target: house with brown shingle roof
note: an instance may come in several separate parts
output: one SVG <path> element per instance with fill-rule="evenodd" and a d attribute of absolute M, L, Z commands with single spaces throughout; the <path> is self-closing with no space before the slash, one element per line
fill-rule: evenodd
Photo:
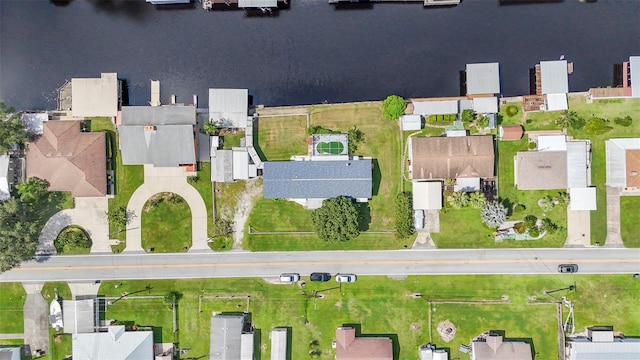
<path fill-rule="evenodd" d="M 471 355 L 471 360 L 533 360 L 532 356 L 531 345 L 522 341 L 513 341 L 505 340 L 501 335 L 490 333 L 480 339 L 472 340 Z"/>
<path fill-rule="evenodd" d="M 43 134 L 36 140 L 27 144 L 26 165 L 27 177 L 36 177 L 47 180 L 50 184 L 49 191 L 70 191 L 74 197 L 96 197 L 105 196 L 107 191 L 106 176 L 106 143 L 105 134 L 101 132 L 81 132 L 80 121 L 46 121 L 43 127 Z"/>
<path fill-rule="evenodd" d="M 493 136 L 481 136 L 424 137 L 415 137 L 409 138 L 409 158 L 410 164 L 409 169 L 412 180 L 432 180 L 457 179 L 458 184 L 477 184 L 470 187 L 479 187 L 480 179 L 494 177 L 495 158 Z M 467 188 L 455 190 L 476 191 L 480 188 Z"/>
<path fill-rule="evenodd" d="M 391 339 L 386 337 L 356 337 L 356 330 L 352 327 L 338 327 L 336 330 L 336 360 L 393 360 L 393 345 Z"/>

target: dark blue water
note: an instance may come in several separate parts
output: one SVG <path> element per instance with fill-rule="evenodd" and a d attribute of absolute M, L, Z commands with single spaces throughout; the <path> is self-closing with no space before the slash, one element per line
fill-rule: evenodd
<path fill-rule="evenodd" d="M 541 60 L 558 59 L 562 54 L 575 63 L 575 72 L 570 77 L 571 91 L 612 83 L 612 65 L 640 52 L 640 0 L 602 0 L 589 4 L 568 0 L 558 3 L 500 6 L 498 0 L 466 0 L 455 8 L 424 9 L 418 4 L 377 4 L 369 10 L 336 10 L 324 0 L 291 0 L 291 8 L 272 18 L 247 17 L 242 11 L 207 12 L 198 7 L 181 10 L 159 10 L 141 0 L 73 1 L 66 7 L 57 7 L 45 0 L 1 0 L 0 7 L 0 99 L 20 109 L 42 109 L 55 107 L 55 89 L 70 77 L 98 77 L 100 72 L 115 72 L 129 83 L 130 104 L 146 104 L 149 97 L 149 79 L 161 79 L 163 101 L 167 102 L 170 94 L 178 94 L 178 101 L 191 102 L 191 94 L 199 94 L 201 106 L 206 106 L 207 87 L 248 87 L 256 104 L 277 105 L 381 99 L 391 92 L 410 97 L 446 96 L 459 94 L 459 72 L 469 62 L 499 61 L 504 95 L 529 93 L 528 69 Z"/>

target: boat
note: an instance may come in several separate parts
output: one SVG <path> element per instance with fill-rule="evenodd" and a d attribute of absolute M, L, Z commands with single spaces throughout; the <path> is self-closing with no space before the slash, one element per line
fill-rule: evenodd
<path fill-rule="evenodd" d="M 50 305 L 50 310 L 49 321 L 52 327 L 57 331 L 63 328 L 62 311 L 60 303 L 58 299 L 57 291 L 53 300 Z"/>

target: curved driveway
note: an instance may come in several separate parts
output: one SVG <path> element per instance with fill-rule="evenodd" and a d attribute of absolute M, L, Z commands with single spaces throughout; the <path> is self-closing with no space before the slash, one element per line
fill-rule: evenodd
<path fill-rule="evenodd" d="M 59 233 L 66 227 L 70 225 L 77 225 L 85 229 L 92 241 L 91 253 L 95 253 L 106 252 L 111 253 L 111 248 L 109 242 L 109 229 L 106 214 L 108 207 L 108 199 L 105 197 L 80 197 L 75 199 L 75 207 L 72 209 L 65 209 L 55 214 L 48 220 L 40 234 L 37 250 L 37 254 L 55 254 L 54 241 Z"/>
<path fill-rule="evenodd" d="M 141 216 L 144 205 L 149 198 L 154 195 L 163 192 L 169 192 L 174 193 L 182 197 L 190 207 L 192 219 L 192 245 L 189 251 L 196 250 L 210 250 L 207 242 L 208 238 L 207 233 L 207 212 L 205 203 L 201 196 L 196 189 L 187 182 L 187 178 L 182 168 L 155 168 L 146 164 L 144 167 L 144 182 L 133 194 L 129 201 L 127 209 L 133 212 L 134 216 L 126 231 L 126 245 L 125 252 L 136 252 L 143 251 L 141 243 Z M 169 222 L 173 219 L 165 219 Z"/>

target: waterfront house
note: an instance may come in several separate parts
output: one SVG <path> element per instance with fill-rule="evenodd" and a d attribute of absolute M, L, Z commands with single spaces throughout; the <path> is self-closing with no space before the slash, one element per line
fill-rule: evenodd
<path fill-rule="evenodd" d="M 605 141 L 606 157 L 606 185 L 619 188 L 623 191 L 637 191 L 640 187 L 640 138 L 616 138 Z"/>
<path fill-rule="evenodd" d="M 245 315 L 225 314 L 218 314 L 211 317 L 209 360 L 253 360 L 254 331 L 252 326 Z"/>
<path fill-rule="evenodd" d="M 618 360 L 633 360 L 640 359 L 640 338 L 636 337 L 627 337 L 621 334 L 616 335 L 613 330 L 613 327 L 588 327 L 586 335 L 571 337 L 567 339 L 567 360 L 615 359 Z"/>
<path fill-rule="evenodd" d="M 356 337 L 356 330 L 352 327 L 337 327 L 336 332 L 335 348 L 336 350 L 335 360 L 359 360 L 363 359 L 372 360 L 393 360 L 393 344 L 391 339 L 387 337 Z"/>
<path fill-rule="evenodd" d="M 409 171 L 412 180 L 435 180 L 456 179 L 455 191 L 478 191 L 482 188 L 480 183 L 485 179 L 493 179 L 494 175 L 495 160 L 493 136 L 457 136 L 435 137 L 415 137 L 409 138 Z"/>
<path fill-rule="evenodd" d="M 116 359 L 139 360 L 154 360 L 153 331 L 125 331 L 125 325 L 119 325 L 117 326 L 109 326 L 106 332 L 78 333 L 72 335 L 72 354 L 74 360 L 111 360 Z"/>
<path fill-rule="evenodd" d="M 372 186 L 373 182 L 372 169 L 372 159 L 355 158 L 348 160 L 323 160 L 301 161 L 269 161 L 264 163 L 264 198 L 285 199 L 297 202 L 309 209 L 320 208 L 324 199 L 340 196 L 346 196 L 354 199 L 359 202 L 367 202 L 372 196 Z"/>
<path fill-rule="evenodd" d="M 565 60 L 556 60 L 554 61 L 542 61 L 535 66 L 535 81 L 536 95 L 543 97 L 543 102 L 537 110 L 553 111 L 568 110 L 567 92 L 569 92 L 568 85 L 568 74 L 572 73 L 573 63 L 569 63 Z"/>
<path fill-rule="evenodd" d="M 473 340 L 471 344 L 471 360 L 533 360 L 532 356 L 531 345 L 522 341 L 516 341 L 504 339 L 503 336 L 492 333 L 484 334 Z"/>
<path fill-rule="evenodd" d="M 58 120 L 45 122 L 43 126 L 43 135 L 34 141 L 27 143 L 26 156 L 26 171 L 27 177 L 36 177 L 46 180 L 50 183 L 49 191 L 70 191 L 74 197 L 96 197 L 105 196 L 107 192 L 106 169 L 106 145 L 105 132 L 81 132 L 81 121 L 66 121 Z"/>
<path fill-rule="evenodd" d="M 194 171 L 196 160 L 195 134 L 196 114 L 196 107 L 188 105 L 170 105 L 166 106 L 126 106 L 122 107 L 120 123 L 118 127 L 123 165 L 139 165 L 150 164 L 156 167 L 182 167 L 189 171 Z"/>

